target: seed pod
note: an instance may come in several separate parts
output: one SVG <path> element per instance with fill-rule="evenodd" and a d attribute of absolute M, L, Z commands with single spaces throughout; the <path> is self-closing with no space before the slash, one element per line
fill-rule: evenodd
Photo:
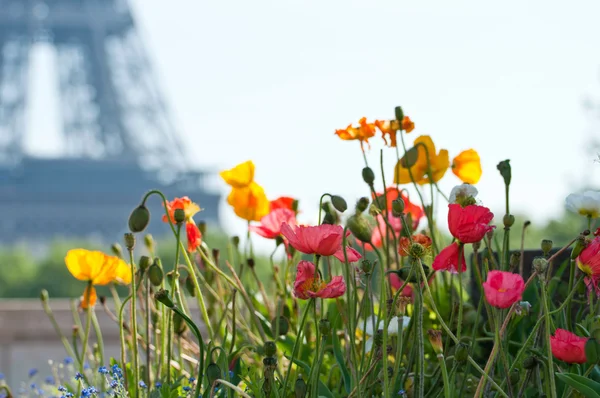
<path fill-rule="evenodd" d="M 303 380 L 302 375 L 299 375 L 295 383 L 294 391 L 295 397 L 296 398 L 305 398 L 307 391 L 307 386 L 305 381 Z"/>
<path fill-rule="evenodd" d="M 343 197 L 337 195 L 333 195 L 331 198 L 331 202 L 334 208 L 338 211 L 344 213 L 347 209 L 347 203 Z"/>
<path fill-rule="evenodd" d="M 139 266 L 142 271 L 146 271 L 152 263 L 152 261 L 149 257 L 145 256 L 141 256 L 139 262 Z"/>
<path fill-rule="evenodd" d="M 362 171 L 362 175 L 363 179 L 369 186 L 373 185 L 375 179 L 375 175 L 373 171 L 370 167 L 364 167 Z"/>
<path fill-rule="evenodd" d="M 279 332 L 279 336 L 284 336 L 288 333 L 289 329 L 289 322 L 287 318 L 283 316 L 278 316 L 280 317 L 274 318 L 271 322 L 271 330 L 273 334 L 274 335 L 275 335 L 277 326 L 277 322 L 278 322 Z"/>
<path fill-rule="evenodd" d="M 276 346 L 275 342 L 271 341 L 267 341 L 266 343 L 265 341 L 264 348 L 265 354 L 267 357 L 271 357 L 275 356 L 276 352 Z"/>
<path fill-rule="evenodd" d="M 366 243 L 370 243 L 372 234 L 372 229 L 365 217 L 360 214 L 358 214 L 350 217 L 347 221 L 346 225 L 355 237 L 362 242 Z"/>
<path fill-rule="evenodd" d="M 175 209 L 173 214 L 174 220 L 177 224 L 181 223 L 185 221 L 185 211 L 182 209 Z"/>
<path fill-rule="evenodd" d="M 135 208 L 132 212 L 129 217 L 128 224 L 129 228 L 132 233 L 137 233 L 141 232 L 148 226 L 150 219 L 150 211 L 146 208 L 144 204 L 142 204 Z"/>
<path fill-rule="evenodd" d="M 221 377 L 221 372 L 220 368 L 216 363 L 212 362 L 207 366 L 206 373 L 208 381 L 210 386 L 213 386 L 214 382 Z"/>
<path fill-rule="evenodd" d="M 163 272 L 161 268 L 155 262 L 149 267 L 148 272 L 148 277 L 153 286 L 159 286 L 162 284 L 163 278 Z"/>

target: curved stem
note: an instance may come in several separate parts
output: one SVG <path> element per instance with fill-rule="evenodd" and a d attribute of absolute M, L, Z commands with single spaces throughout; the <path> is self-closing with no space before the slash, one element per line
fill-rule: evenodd
<path fill-rule="evenodd" d="M 119 322 L 120 337 L 121 349 L 121 368 L 125 371 L 127 362 L 126 353 L 125 331 L 123 318 L 124 316 L 124 310 L 128 301 L 130 300 L 135 293 L 132 289 L 132 293 L 126 298 L 124 300 L 119 310 L 119 318 L 118 316 Z M 125 381 L 125 387 L 127 390 L 127 375 L 124 371 Z"/>
<path fill-rule="evenodd" d="M 135 391 L 136 397 L 139 396 L 139 368 L 138 355 L 137 332 L 137 321 L 136 298 L 137 294 L 135 268 L 133 254 L 133 250 L 129 248 L 130 266 L 132 278 L 131 280 L 132 288 L 131 310 L 132 326 L 132 336 L 133 358 L 133 375 L 135 386 Z"/>
<path fill-rule="evenodd" d="M 291 372 L 291 368 L 299 346 L 300 344 L 303 329 L 306 321 L 307 315 L 312 304 L 314 300 L 311 298 L 307 304 L 304 310 L 298 329 L 296 340 L 293 347 L 292 355 L 289 363 L 287 372 L 284 380 L 282 392 L 286 395 L 286 390 L 289 378 Z"/>

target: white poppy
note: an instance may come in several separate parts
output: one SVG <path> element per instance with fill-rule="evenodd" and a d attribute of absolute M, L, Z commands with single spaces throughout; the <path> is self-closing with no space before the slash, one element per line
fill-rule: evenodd
<path fill-rule="evenodd" d="M 475 198 L 478 194 L 478 190 L 473 185 L 469 184 L 461 184 L 463 185 L 456 186 L 452 189 L 450 194 L 449 201 L 451 203 L 457 203 L 457 199 L 463 197 L 471 197 Z"/>
<path fill-rule="evenodd" d="M 567 209 L 575 213 L 585 216 L 593 218 L 598 218 L 600 215 L 600 192 L 592 191 L 586 191 L 580 194 L 572 194 L 568 195 L 565 201 Z"/>
<path fill-rule="evenodd" d="M 371 316 L 366 319 L 367 324 L 365 329 L 363 331 L 362 322 L 359 323 L 359 329 L 367 335 L 372 336 L 376 333 L 376 330 L 383 328 L 383 320 L 380 320 L 378 327 L 374 331 L 373 327 L 376 321 L 376 317 L 371 317 Z M 391 319 L 388 325 L 388 336 L 398 335 L 400 322 L 401 318 L 395 316 L 391 318 Z M 372 348 L 373 342 L 373 337 L 369 337 L 365 344 L 365 351 L 370 352 Z M 402 317 L 402 330 L 407 328 L 411 318 L 406 316 Z"/>

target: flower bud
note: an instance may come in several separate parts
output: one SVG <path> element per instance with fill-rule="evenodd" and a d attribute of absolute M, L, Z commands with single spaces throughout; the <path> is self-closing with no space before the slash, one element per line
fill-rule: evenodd
<path fill-rule="evenodd" d="M 511 269 L 515 269 L 520 262 L 521 258 L 521 252 L 513 252 L 510 257 L 509 264 L 509 265 Z"/>
<path fill-rule="evenodd" d="M 231 239 L 232 246 L 233 245 L 236 249 L 239 246 L 240 240 L 239 236 L 233 236 Z"/>
<path fill-rule="evenodd" d="M 155 262 L 149 267 L 148 272 L 148 277 L 153 286 L 159 286 L 162 284 L 163 278 L 163 272 L 159 265 Z"/>
<path fill-rule="evenodd" d="M 402 121 L 404 118 L 404 114 L 403 110 L 401 106 L 397 106 L 396 108 L 395 106 L 395 116 L 397 121 L 402 122 Z"/>
<path fill-rule="evenodd" d="M 515 221 L 515 217 L 513 215 L 509 214 L 505 214 L 503 218 L 503 223 L 505 228 L 509 228 L 513 226 Z"/>
<path fill-rule="evenodd" d="M 142 271 L 146 271 L 152 263 L 152 260 L 147 256 L 141 256 L 139 262 L 139 266 Z"/>
<path fill-rule="evenodd" d="M 365 258 L 364 257 L 361 261 L 360 269 L 367 275 L 370 275 L 373 269 L 373 265 L 371 261 Z"/>
<path fill-rule="evenodd" d="M 530 370 L 535 368 L 538 364 L 538 359 L 534 356 L 530 356 L 526 358 L 525 358 L 523 362 L 523 365 L 524 369 Z"/>
<path fill-rule="evenodd" d="M 368 208 L 369 204 L 369 199 L 365 197 L 361 197 L 357 202 L 355 209 L 357 213 L 361 213 L 365 211 Z"/>
<path fill-rule="evenodd" d="M 425 250 L 424 246 L 418 243 L 411 243 L 409 247 L 408 252 L 409 256 L 415 259 L 422 258 L 425 254 Z"/>
<path fill-rule="evenodd" d="M 541 274 L 546 270 L 548 266 L 548 262 L 545 258 L 541 257 L 535 257 L 533 261 L 533 267 L 535 271 L 539 274 Z"/>
<path fill-rule="evenodd" d="M 141 232 L 148 226 L 150 219 L 150 214 L 149 210 L 145 206 L 145 204 L 141 204 L 141 205 L 134 209 L 130 215 L 128 222 L 129 228 L 132 233 L 137 233 Z"/>
<path fill-rule="evenodd" d="M 195 286 L 192 279 L 191 275 L 188 274 L 188 275 L 185 280 L 185 287 L 188 292 L 191 295 L 189 296 L 195 297 L 196 293 Z"/>
<path fill-rule="evenodd" d="M 170 297 L 169 296 L 169 291 L 162 289 L 161 289 L 154 294 L 154 298 L 161 303 L 169 308 L 174 308 L 174 304 Z"/>
<path fill-rule="evenodd" d="M 295 383 L 294 390 L 294 394 L 295 398 L 305 398 L 306 396 L 307 390 L 307 386 L 305 381 L 303 380 L 302 375 L 299 375 Z"/>
<path fill-rule="evenodd" d="M 219 379 L 221 376 L 221 370 L 219 366 L 215 363 L 211 362 L 208 366 L 206 370 L 206 375 L 210 386 L 214 386 L 215 380 Z M 199 384 L 202 381 L 198 381 Z"/>
<path fill-rule="evenodd" d="M 42 289 L 40 293 L 40 300 L 43 302 L 47 302 L 49 299 L 49 295 L 47 290 L 46 289 Z"/>
<path fill-rule="evenodd" d="M 325 338 L 330 334 L 331 330 L 331 324 L 329 320 L 327 319 L 321 319 L 319 322 L 319 330 L 322 336 L 322 338 Z"/>
<path fill-rule="evenodd" d="M 144 237 L 144 243 L 146 247 L 150 252 L 154 252 L 154 240 L 152 235 L 150 234 L 146 234 Z"/>
<path fill-rule="evenodd" d="M 333 195 L 331 198 L 331 202 L 334 208 L 338 211 L 344 213 L 347 209 L 347 203 L 343 197 L 337 195 Z"/>
<path fill-rule="evenodd" d="M 486 234 L 487 239 L 492 240 L 494 235 L 494 230 L 492 229 L 493 230 L 489 230 Z"/>
<path fill-rule="evenodd" d="M 543 251 L 544 255 L 544 256 L 548 256 L 548 255 L 552 249 L 553 245 L 553 240 L 543 239 L 541 243 L 541 250 Z"/>
<path fill-rule="evenodd" d="M 434 330 L 430 329 L 426 332 L 428 333 L 428 338 L 433 349 L 436 354 L 443 354 L 442 332 L 439 330 Z"/>
<path fill-rule="evenodd" d="M 185 221 L 185 211 L 182 209 L 175 209 L 173 215 L 173 216 L 175 223 L 179 224 Z"/>
<path fill-rule="evenodd" d="M 454 353 L 455 359 L 459 362 L 465 362 L 468 358 L 470 345 L 470 341 L 468 339 L 464 338 L 459 341 L 455 348 L 455 355 Z"/>
<path fill-rule="evenodd" d="M 369 186 L 373 185 L 375 179 L 375 175 L 373 171 L 370 167 L 364 167 L 362 171 L 362 175 L 363 179 Z"/>
<path fill-rule="evenodd" d="M 512 370 L 509 377 L 510 377 L 510 382 L 512 386 L 517 385 L 520 380 L 520 375 L 521 371 L 520 370 L 515 368 L 515 369 Z"/>
<path fill-rule="evenodd" d="M 481 246 L 481 241 L 479 241 L 474 243 L 473 242 L 472 247 L 475 252 L 479 251 L 479 250 Z"/>
<path fill-rule="evenodd" d="M 289 322 L 286 317 L 282 316 L 279 316 L 271 321 L 271 330 L 273 335 L 275 335 L 277 331 L 276 332 L 277 325 L 279 329 L 279 336 L 284 336 L 288 333 L 289 329 Z M 278 321 L 278 326 L 277 324 Z"/>
<path fill-rule="evenodd" d="M 510 185 L 512 176 L 511 171 L 510 160 L 507 159 L 498 163 L 497 168 L 499 171 L 504 180 L 504 182 L 506 186 Z"/>
<path fill-rule="evenodd" d="M 133 249 L 135 245 L 135 235 L 132 233 L 125 233 L 124 235 L 124 239 L 126 248 L 130 251 L 133 250 Z"/>
<path fill-rule="evenodd" d="M 586 241 L 585 237 L 582 233 L 577 239 L 571 253 L 571 258 L 572 260 L 576 259 L 586 246 Z"/>
<path fill-rule="evenodd" d="M 392 215 L 395 217 L 399 217 L 403 214 L 405 207 L 404 199 L 403 201 L 401 198 L 398 198 L 392 201 Z"/>
<path fill-rule="evenodd" d="M 372 229 L 368 222 L 366 218 L 360 214 L 358 214 L 350 217 L 347 221 L 346 225 L 355 237 L 362 242 L 367 243 L 371 243 Z"/>
<path fill-rule="evenodd" d="M 268 341 L 264 343 L 264 351 L 266 356 L 268 357 L 272 357 L 276 355 L 276 346 L 275 342 L 271 341 Z"/>
<path fill-rule="evenodd" d="M 123 256 L 121 245 L 118 243 L 113 243 L 111 246 L 111 250 L 114 255 L 120 258 L 124 257 Z"/>
<path fill-rule="evenodd" d="M 187 324 L 184 320 L 179 314 L 175 313 L 173 316 L 173 331 L 179 336 L 183 335 L 187 328 Z"/>

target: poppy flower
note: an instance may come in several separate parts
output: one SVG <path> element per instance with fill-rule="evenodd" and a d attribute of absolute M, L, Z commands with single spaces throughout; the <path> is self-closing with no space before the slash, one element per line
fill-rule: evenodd
<path fill-rule="evenodd" d="M 376 334 L 378 330 L 382 330 L 384 322 L 384 320 L 380 319 L 375 330 L 373 326 L 377 323 L 377 319 L 373 316 L 369 316 L 366 320 L 366 327 L 363 331 L 363 322 L 358 322 L 358 329 L 362 332 L 371 337 L 368 338 L 365 343 L 365 352 L 370 352 L 373 346 L 374 340 L 372 336 Z M 400 317 L 394 316 L 389 320 L 387 331 L 389 336 L 398 336 L 400 323 L 402 323 L 402 330 L 405 330 L 408 326 L 410 322 L 411 318 L 407 316 Z"/>
<path fill-rule="evenodd" d="M 479 180 L 482 174 L 481 163 L 479 155 L 475 150 L 471 149 L 459 153 L 460 154 L 453 159 L 451 167 L 452 171 L 463 183 L 476 184 Z"/>
<path fill-rule="evenodd" d="M 368 143 L 368 139 L 374 136 L 376 131 L 375 128 L 375 124 L 371 123 L 367 123 L 366 117 L 364 117 L 359 120 L 359 126 L 357 127 L 350 125 L 345 129 L 339 129 L 334 132 L 340 139 L 345 140 L 359 140 L 362 146 L 363 142 Z"/>
<path fill-rule="evenodd" d="M 459 203 L 464 202 L 465 199 L 472 198 L 474 199 L 478 194 L 477 188 L 470 184 L 466 183 L 452 188 L 449 198 L 449 203 Z"/>
<path fill-rule="evenodd" d="M 202 236 L 201 232 L 195 223 L 193 217 L 197 212 L 201 211 L 200 207 L 186 196 L 180 198 L 176 198 L 172 201 L 168 202 L 166 206 L 169 217 L 165 215 L 162 218 L 163 222 L 169 222 L 169 218 L 174 222 L 174 214 L 175 210 L 180 209 L 184 211 L 185 216 L 187 243 L 188 241 L 188 251 L 194 251 L 202 244 Z"/>
<path fill-rule="evenodd" d="M 419 137 L 414 141 L 414 145 L 417 149 L 417 161 L 409 168 L 403 167 L 402 163 L 399 161 L 395 169 L 394 182 L 398 184 L 407 184 L 413 181 L 421 185 L 439 181 L 444 175 L 450 165 L 449 160 L 448 151 L 443 149 L 437 154 L 435 146 L 430 136 L 425 135 Z"/>
<path fill-rule="evenodd" d="M 462 246 L 459 247 L 459 243 L 455 242 L 443 249 L 435 258 L 432 264 L 432 268 L 437 271 L 444 270 L 448 271 L 452 273 L 458 273 L 459 253 L 460 251 L 460 262 L 461 268 L 460 272 L 466 271 L 466 264 L 464 256 L 464 251 Z"/>
<path fill-rule="evenodd" d="M 317 254 L 323 256 L 333 256 L 343 262 L 345 261 L 343 247 L 342 249 L 343 228 L 338 225 L 332 225 L 324 224 L 316 226 L 309 226 L 291 225 L 288 223 L 281 224 L 281 233 L 288 241 L 291 246 L 297 250 L 305 254 Z M 346 251 L 349 262 L 354 262 L 359 260 L 362 256 L 356 250 L 351 247 L 347 247 Z"/>
<path fill-rule="evenodd" d="M 596 218 L 600 217 L 600 192 L 592 191 L 586 191 L 580 194 L 569 194 L 565 200 L 567 209 L 573 212 L 587 217 Z"/>
<path fill-rule="evenodd" d="M 233 188 L 245 188 L 249 186 L 254 180 L 254 175 L 255 167 L 254 163 L 250 160 L 245 162 L 238 165 L 231 169 L 223 171 L 219 174 L 224 180 L 224 181 Z"/>
<path fill-rule="evenodd" d="M 390 273 L 389 276 L 389 281 L 392 288 L 392 289 L 396 291 L 401 288 L 404 283 L 404 281 L 395 273 Z M 409 297 L 413 298 L 413 291 L 411 285 L 407 283 L 400 293 L 400 296 Z"/>
<path fill-rule="evenodd" d="M 390 140 L 389 147 L 397 147 L 397 132 L 400 128 L 400 123 L 396 120 L 376 120 L 374 123 L 375 125 L 380 131 L 382 133 L 382 137 L 386 145 L 388 145 L 388 140 L 387 142 L 386 136 L 390 136 Z"/>
<path fill-rule="evenodd" d="M 417 234 L 412 236 L 412 242 L 415 243 L 421 244 L 427 252 L 431 247 L 432 243 L 432 239 L 428 236 L 423 234 Z M 407 237 L 401 237 L 399 241 L 399 246 L 398 251 L 401 256 L 409 256 L 409 249 L 411 244 L 411 240 Z"/>
<path fill-rule="evenodd" d="M 297 200 L 291 197 L 287 197 L 283 196 L 271 201 L 270 202 L 270 211 L 272 211 L 278 209 L 285 209 L 294 210 L 294 202 Z"/>
<path fill-rule="evenodd" d="M 415 125 L 413 121 L 407 116 L 404 116 L 404 117 L 401 124 L 403 130 L 407 133 L 409 133 L 413 131 L 415 127 Z"/>
<path fill-rule="evenodd" d="M 274 239 L 281 235 L 281 227 L 283 223 L 294 225 L 297 224 L 295 214 L 292 210 L 285 208 L 277 208 L 262 218 L 259 225 L 250 225 L 250 230 L 267 239 Z"/>
<path fill-rule="evenodd" d="M 462 243 L 472 243 L 479 242 L 485 235 L 489 231 L 493 230 L 495 226 L 490 226 L 489 223 L 493 218 L 493 213 L 486 207 L 475 205 L 471 205 L 464 207 L 458 204 L 449 204 L 448 223 L 451 234 Z"/>
<path fill-rule="evenodd" d="M 589 290 L 594 289 L 597 295 L 600 296 L 600 237 L 595 237 L 580 254 L 577 259 L 577 263 L 580 270 L 586 275 L 585 280 Z"/>
<path fill-rule="evenodd" d="M 509 307 L 522 299 L 522 294 L 525 288 L 525 284 L 523 278 L 519 274 L 501 271 L 490 271 L 487 276 L 487 280 L 483 284 L 485 296 L 489 304 L 495 307 L 504 309 Z"/>
<path fill-rule="evenodd" d="M 68 251 L 65 259 L 65 263 L 70 273 L 77 279 L 88 283 L 83 295 L 82 300 L 81 307 L 85 309 L 94 306 L 97 298 L 95 285 L 105 285 L 109 283 L 116 282 L 127 284 L 131 283 L 131 269 L 123 260 L 117 257 L 107 255 L 98 251 L 91 251 L 83 249 L 74 249 Z"/>
<path fill-rule="evenodd" d="M 306 299 L 318 297 L 321 298 L 337 298 L 344 294 L 347 289 L 342 276 L 336 276 L 328 283 L 324 282 L 315 271 L 315 265 L 309 261 L 300 261 L 298 264 L 296 278 L 294 284 L 294 296 L 300 299 Z"/>
<path fill-rule="evenodd" d="M 246 188 L 233 188 L 227 198 L 227 202 L 232 206 L 236 215 L 243 219 L 250 221 L 260 221 L 262 217 L 263 217 L 269 213 L 270 205 L 262 187 L 253 181 Z"/>
<path fill-rule="evenodd" d="M 550 344 L 553 355 L 558 359 L 568 363 L 579 363 L 579 364 L 587 362 L 585 351 L 585 345 L 588 339 L 584 337 L 580 337 L 575 334 L 563 329 L 556 329 L 554 336 L 550 336 Z"/>

